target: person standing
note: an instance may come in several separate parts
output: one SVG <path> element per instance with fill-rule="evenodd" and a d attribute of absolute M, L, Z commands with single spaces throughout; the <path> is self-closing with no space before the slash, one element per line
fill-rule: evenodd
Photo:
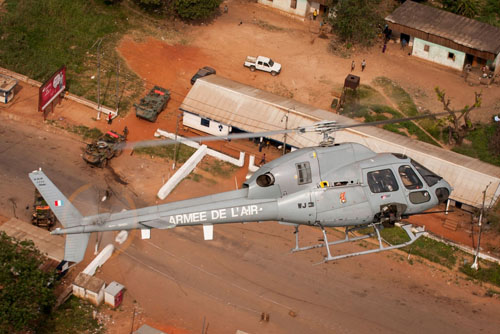
<path fill-rule="evenodd" d="M 351 64 L 351 72 L 354 71 L 355 67 L 355 61 L 353 60 Z"/>
<path fill-rule="evenodd" d="M 366 62 L 364 58 L 363 61 L 361 63 L 362 72 L 363 72 L 366 66 Z"/>
<path fill-rule="evenodd" d="M 316 9 L 315 9 L 313 13 L 313 20 L 316 20 L 318 13 Z"/>
<path fill-rule="evenodd" d="M 387 47 L 387 43 L 384 43 L 382 50 L 382 53 L 385 53 Z"/>

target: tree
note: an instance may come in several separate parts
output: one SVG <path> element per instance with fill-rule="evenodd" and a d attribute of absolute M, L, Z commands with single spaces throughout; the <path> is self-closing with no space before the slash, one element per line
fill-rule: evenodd
<path fill-rule="evenodd" d="M 36 249 L 32 241 L 20 241 L 10 237 L 2 231 L 0 233 L 0 333 L 11 333 L 19 331 L 35 330 L 37 325 L 46 315 L 54 305 L 55 299 L 52 289 L 49 283 L 53 281 L 54 276 L 50 273 L 43 272 L 40 268 L 45 260 L 44 256 Z"/>
<path fill-rule="evenodd" d="M 175 10 L 180 17 L 185 20 L 195 20 L 204 19 L 210 17 L 221 4 L 222 0 L 176 0 L 174 6 Z"/>
<path fill-rule="evenodd" d="M 356 43 L 364 45 L 371 45 L 374 39 L 380 31 L 383 20 L 380 14 L 376 11 L 376 6 L 381 0 L 358 0 L 354 1 L 346 0 L 341 0 L 337 1 L 330 1 L 329 7 L 334 9 L 334 14 L 327 19 L 340 39 L 344 42 L 351 43 Z"/>
<path fill-rule="evenodd" d="M 495 155 L 500 156 L 500 123 L 497 123 L 495 132 L 489 142 L 489 148 Z"/>
<path fill-rule="evenodd" d="M 446 120 L 448 121 L 448 143 L 451 144 L 461 145 L 467 134 L 474 130 L 474 126 L 469 116 L 471 111 L 481 106 L 481 97 L 482 93 L 475 92 L 475 100 L 472 106 L 467 105 L 460 109 L 451 109 L 450 105 L 451 101 L 446 98 L 446 93 L 437 86 L 435 90 L 438 99 L 443 105 L 444 110 L 450 113 Z"/>

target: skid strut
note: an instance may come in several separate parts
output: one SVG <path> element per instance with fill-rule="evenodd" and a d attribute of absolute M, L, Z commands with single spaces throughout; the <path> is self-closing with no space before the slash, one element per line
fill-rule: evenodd
<path fill-rule="evenodd" d="M 416 241 L 421 236 L 425 233 L 424 228 L 420 227 L 413 228 L 412 224 L 408 224 L 400 226 L 407 234 L 410 239 L 409 241 L 395 245 L 384 246 L 380 234 L 380 223 L 373 223 L 368 226 L 373 228 L 377 237 L 379 246 L 377 249 L 367 250 L 368 251 L 357 252 L 335 256 L 332 256 L 330 250 L 330 245 L 335 245 L 347 242 L 351 242 L 368 238 L 374 235 L 373 233 L 366 235 L 351 237 L 350 238 L 349 233 L 361 229 L 366 228 L 366 226 L 354 227 L 350 228 L 346 227 L 345 232 L 345 238 L 342 240 L 328 242 L 327 234 L 325 228 L 320 224 L 318 224 L 322 230 L 324 243 L 305 247 L 299 247 L 298 242 L 298 226 L 295 226 L 295 231 L 296 247 L 290 251 L 295 252 L 317 248 L 325 247 L 327 251 L 327 255 L 322 262 L 326 262 L 351 257 L 385 251 L 404 247 L 409 245 Z"/>

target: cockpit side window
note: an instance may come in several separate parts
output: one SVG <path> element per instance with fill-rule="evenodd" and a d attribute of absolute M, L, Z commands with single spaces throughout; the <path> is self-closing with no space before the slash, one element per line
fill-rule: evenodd
<path fill-rule="evenodd" d="M 391 169 L 385 169 L 381 170 L 373 171 L 367 173 L 367 179 L 369 187 L 372 193 L 377 193 L 390 192 L 397 191 L 399 188 L 395 177 Z"/>
<path fill-rule="evenodd" d="M 432 186 L 442 179 L 443 178 L 435 174 L 417 162 L 412 159 L 411 162 L 412 164 L 420 175 L 424 178 L 425 182 L 430 186 Z"/>
<path fill-rule="evenodd" d="M 311 171 L 310 164 L 309 162 L 302 162 L 296 164 L 297 174 L 297 180 L 299 185 L 311 183 L 312 181 L 312 175 Z"/>
<path fill-rule="evenodd" d="M 406 188 L 411 190 L 416 189 L 420 189 L 424 186 L 423 185 L 421 181 L 413 170 L 409 165 L 404 165 L 399 167 L 398 171 L 400 176 L 403 183 Z"/>

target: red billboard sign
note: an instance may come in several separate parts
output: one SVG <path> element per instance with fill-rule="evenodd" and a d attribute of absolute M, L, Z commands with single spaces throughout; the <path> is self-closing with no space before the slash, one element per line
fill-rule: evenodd
<path fill-rule="evenodd" d="M 39 111 L 41 112 L 57 97 L 65 90 L 66 86 L 66 68 L 67 67 L 63 66 L 58 70 L 40 87 L 39 92 Z"/>

